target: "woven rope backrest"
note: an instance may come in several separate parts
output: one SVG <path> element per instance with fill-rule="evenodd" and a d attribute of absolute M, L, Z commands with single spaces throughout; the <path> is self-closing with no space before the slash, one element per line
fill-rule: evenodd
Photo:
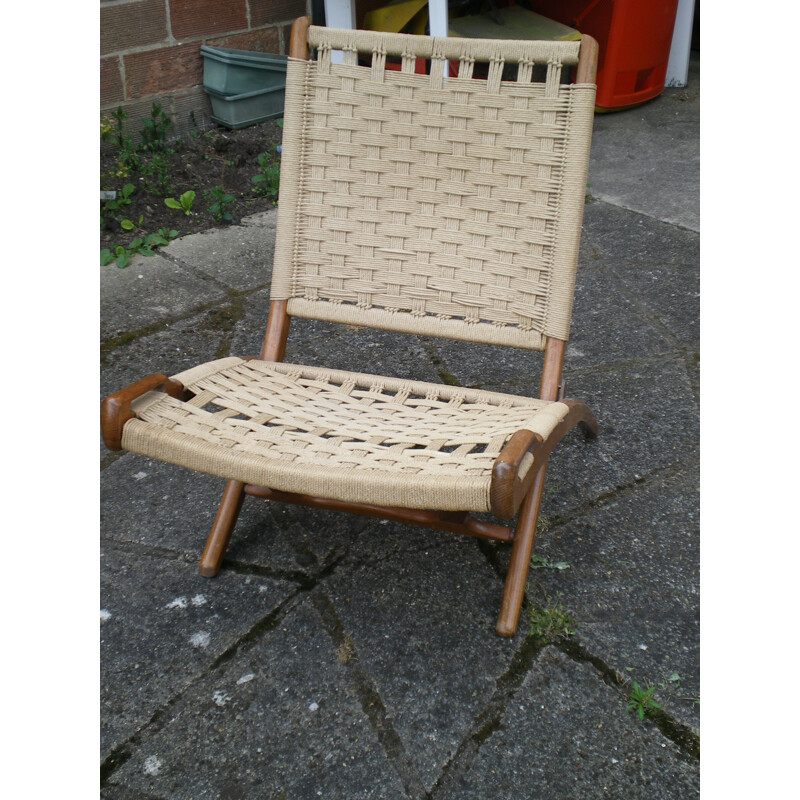
<path fill-rule="evenodd" d="M 568 339 L 596 87 L 562 83 L 562 68 L 576 64 L 580 42 L 527 42 L 437 38 L 310 27 L 309 44 L 316 49 L 316 61 L 289 60 L 287 72 L 280 201 L 271 299 L 287 299 L 290 315 L 542 350 L 545 335 Z M 516 81 L 502 81 L 505 64 L 518 63 Z M 458 63 L 458 77 L 444 77 L 445 59 Z M 547 64 L 545 81 L 532 81 L 535 65 Z M 430 74 L 416 74 L 418 59 L 430 60 Z M 488 61 L 487 77 L 475 78 L 479 61 Z M 387 56 L 400 56 L 399 69 L 387 69 Z M 344 51 L 339 64 L 331 51 Z"/>

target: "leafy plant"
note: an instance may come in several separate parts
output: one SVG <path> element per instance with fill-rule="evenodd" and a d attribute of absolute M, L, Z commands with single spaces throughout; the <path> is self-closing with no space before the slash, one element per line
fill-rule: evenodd
<path fill-rule="evenodd" d="M 100 124 L 100 130 L 101 140 L 106 141 L 111 137 L 114 132 L 114 122 L 111 117 L 101 115 Z"/>
<path fill-rule="evenodd" d="M 641 721 L 647 716 L 652 716 L 654 712 L 661 709 L 661 706 L 651 697 L 656 687 L 652 685 L 646 688 L 642 687 L 634 680 L 631 685 L 628 704 L 626 710 L 635 712 Z"/>
<path fill-rule="evenodd" d="M 150 118 L 143 118 L 140 133 L 142 142 L 141 149 L 152 153 L 168 151 L 167 144 L 167 130 L 174 125 L 172 121 L 163 110 L 160 103 L 154 102 L 152 105 Z"/>
<path fill-rule="evenodd" d="M 140 163 L 132 139 L 125 129 L 126 112 L 120 106 L 108 117 L 101 117 L 101 140 L 110 141 L 117 147 L 118 168 L 115 177 L 126 177 L 130 171 L 138 169 Z"/>
<path fill-rule="evenodd" d="M 109 248 L 103 248 L 100 252 L 100 259 L 101 267 L 113 262 L 120 268 L 126 267 L 130 260 L 131 256 L 138 253 L 143 256 L 153 256 L 155 248 L 168 244 L 170 240 L 178 236 L 178 231 L 161 228 L 158 232 L 134 239 L 127 245 L 116 245 Z"/>
<path fill-rule="evenodd" d="M 122 224 L 122 222 L 115 213 L 125 206 L 130 205 L 131 201 L 130 199 L 135 190 L 134 184 L 126 183 L 120 190 L 116 192 L 114 197 L 109 197 L 106 199 L 101 200 L 101 214 L 100 218 L 101 224 L 101 228 L 105 226 L 105 215 L 109 213 Z"/>
<path fill-rule="evenodd" d="M 539 554 L 532 554 L 530 561 L 530 567 L 533 569 L 549 568 L 561 570 L 570 568 L 570 564 L 565 561 L 553 561 Z"/>
<path fill-rule="evenodd" d="M 225 222 L 230 222 L 232 219 L 232 215 L 228 208 L 235 200 L 234 196 L 226 191 L 222 185 L 218 185 L 204 192 L 204 198 L 209 202 L 208 211 L 216 223 Z"/>
<path fill-rule="evenodd" d="M 154 151 L 146 161 L 142 163 L 139 170 L 143 179 L 144 188 L 153 195 L 164 197 L 173 192 L 169 162 L 165 152 Z"/>
<path fill-rule="evenodd" d="M 190 215 L 192 206 L 196 195 L 195 190 L 189 190 L 181 194 L 178 200 L 172 197 L 166 198 L 164 202 L 167 207 L 179 210 L 183 210 L 186 215 Z"/>
<path fill-rule="evenodd" d="M 272 198 L 274 200 L 278 198 L 279 188 L 280 169 L 279 164 L 273 156 L 268 152 L 262 152 L 257 158 L 260 169 L 258 173 L 251 178 L 254 185 L 252 190 L 258 194 Z"/>
<path fill-rule="evenodd" d="M 680 687 L 680 683 L 681 679 L 679 674 L 676 672 L 672 672 L 669 676 L 665 676 L 658 684 L 659 688 L 663 690 L 673 687 Z"/>
<path fill-rule="evenodd" d="M 574 634 L 577 624 L 559 602 L 548 608 L 532 607 L 529 612 L 530 633 L 541 639 L 552 641 Z"/>
<path fill-rule="evenodd" d="M 104 209 L 110 211 L 115 211 L 126 205 L 130 204 L 130 198 L 136 189 L 133 183 L 126 183 L 116 194 L 116 198 L 104 200 L 103 203 Z"/>
<path fill-rule="evenodd" d="M 137 227 L 141 226 L 143 219 L 143 215 L 140 215 L 136 223 L 126 218 L 120 219 L 120 226 L 124 229 L 122 230 L 130 231 Z"/>

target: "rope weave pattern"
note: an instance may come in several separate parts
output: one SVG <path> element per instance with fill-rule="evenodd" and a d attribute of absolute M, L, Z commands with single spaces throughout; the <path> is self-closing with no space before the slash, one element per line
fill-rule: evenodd
<path fill-rule="evenodd" d="M 339 499 L 423 508 L 433 507 L 457 510 L 488 510 L 492 466 L 504 444 L 521 427 L 547 435 L 567 411 L 563 404 L 497 393 L 279 363 L 232 358 L 210 363 L 175 377 L 197 395 L 186 403 L 154 391 L 135 402 L 137 418 L 124 427 L 124 447 L 153 456 L 199 470 L 292 492 L 329 496 L 338 476 L 347 487 L 337 491 Z M 237 474 L 229 474 L 228 465 L 239 464 Z"/>
<path fill-rule="evenodd" d="M 443 39 L 311 27 L 308 40 L 317 51 L 316 61 L 289 60 L 287 72 L 281 188 L 271 300 L 287 300 L 288 314 L 409 332 L 542 349 L 545 336 L 568 337 L 594 102 L 594 85 L 564 85 L 561 69 L 577 62 L 579 43 Z M 357 503 L 459 511 L 490 511 L 492 466 L 507 441 L 518 429 L 530 430 L 546 438 L 570 410 L 565 404 L 490 392 L 263 361 L 226 358 L 173 376 L 196 396 L 185 402 L 151 391 L 130 404 L 137 417 L 126 421 L 121 440 L 125 449 L 221 477 L 285 491 Z M 458 62 L 458 77 L 444 77 L 445 62 Z M 415 73 L 420 58 L 430 60 L 430 75 Z M 513 63 L 516 81 L 503 80 Z M 534 80 L 546 64 L 544 81 Z"/>
<path fill-rule="evenodd" d="M 595 87 L 561 84 L 562 65 L 576 62 L 578 42 L 501 42 L 404 36 L 310 28 L 310 42 L 317 46 L 317 61 L 291 61 L 288 66 L 281 196 L 272 299 L 289 299 L 289 314 L 433 335 L 541 349 L 546 335 L 568 338 Z M 445 58 L 459 60 L 458 78 L 443 78 Z M 416 58 L 432 58 L 431 75 L 414 74 Z M 502 81 L 506 61 L 518 63 L 516 82 Z M 473 78 L 477 59 L 489 61 L 487 79 Z M 534 68 L 543 61 L 547 66 L 545 82 L 532 82 Z M 386 69 L 387 53 L 401 55 L 400 70 Z M 341 48 L 344 63 L 332 63 L 331 52 Z"/>

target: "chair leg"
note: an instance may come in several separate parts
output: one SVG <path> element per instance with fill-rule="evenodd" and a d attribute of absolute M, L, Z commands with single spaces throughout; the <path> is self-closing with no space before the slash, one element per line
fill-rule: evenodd
<path fill-rule="evenodd" d="M 515 530 L 511 556 L 506 578 L 501 606 L 496 629 L 500 635 L 511 636 L 516 632 L 535 533 L 542 496 L 547 465 L 543 464 L 530 490 L 521 505 Z"/>
<path fill-rule="evenodd" d="M 200 559 L 199 572 L 203 577 L 213 577 L 218 573 L 232 532 L 241 509 L 244 498 L 244 483 L 230 479 L 226 484 L 211 530 Z"/>

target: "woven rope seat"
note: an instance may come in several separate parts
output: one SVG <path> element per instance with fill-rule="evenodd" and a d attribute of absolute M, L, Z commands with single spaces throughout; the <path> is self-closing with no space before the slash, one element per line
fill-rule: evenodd
<path fill-rule="evenodd" d="M 426 509 L 489 511 L 493 465 L 509 438 L 520 428 L 538 432 L 544 439 L 568 413 L 567 405 L 510 395 L 287 364 L 228 358 L 173 376 L 195 396 L 185 402 L 158 391 L 147 393 L 132 404 L 137 417 L 125 426 L 122 443 L 127 450 L 157 457 L 188 468 L 274 489 L 352 502 Z"/>
<path fill-rule="evenodd" d="M 267 328 L 259 357 L 226 357 L 168 377 L 156 372 L 104 399 L 101 412 L 102 437 L 110 450 L 124 449 L 226 479 L 225 489 L 200 562 L 200 573 L 210 577 L 218 572 L 245 496 L 381 517 L 513 544 L 496 631 L 507 636 L 516 631 L 549 455 L 557 442 L 576 425 L 596 436 L 598 423 L 582 401 L 563 397 L 562 362 L 571 319 L 594 105 L 597 44 L 589 37 L 569 42 L 460 39 L 323 28 L 302 17 L 293 24 L 286 82 L 280 188 Z M 353 372 L 283 362 L 292 317 L 543 352 L 539 398 L 373 375 L 366 363 Z M 502 521 L 517 517 L 513 528 L 471 515 L 488 511 Z"/>

